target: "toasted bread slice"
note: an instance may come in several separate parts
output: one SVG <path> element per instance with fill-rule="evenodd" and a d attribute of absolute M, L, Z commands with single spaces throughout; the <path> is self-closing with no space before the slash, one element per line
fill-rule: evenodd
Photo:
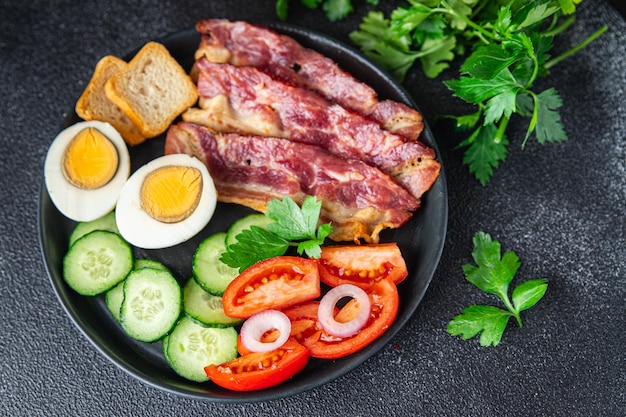
<path fill-rule="evenodd" d="M 198 96 L 196 86 L 188 75 L 162 44 L 155 42 L 148 42 L 135 56 L 128 64 L 127 68 L 110 78 L 105 85 L 105 92 L 108 98 L 118 106 L 140 130 L 146 137 L 154 137 L 164 132 L 175 119 L 179 115 L 196 102 Z"/>
<path fill-rule="evenodd" d="M 91 79 L 84 91 L 76 103 L 75 110 L 78 116 L 86 120 L 95 120 L 108 122 L 118 130 L 127 144 L 132 146 L 143 142 L 146 138 L 120 108 L 107 98 L 104 89 L 105 83 L 114 75 L 126 68 L 128 64 L 123 60 L 117 57 L 109 55 L 104 57 L 97 63 Z"/>

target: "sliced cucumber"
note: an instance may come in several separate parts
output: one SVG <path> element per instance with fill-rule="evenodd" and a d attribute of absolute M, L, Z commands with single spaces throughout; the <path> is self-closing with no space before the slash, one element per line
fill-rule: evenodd
<path fill-rule="evenodd" d="M 237 345 L 238 332 L 232 327 L 223 328 L 205 327 L 187 317 L 183 316 L 169 335 L 164 346 L 167 350 L 164 356 L 172 368 L 181 376 L 192 381 L 203 382 L 208 380 L 204 369 L 207 365 L 224 363 L 238 356 Z"/>
<path fill-rule="evenodd" d="M 226 245 L 227 247 L 237 242 L 237 235 L 244 230 L 250 229 L 251 226 L 257 226 L 265 229 L 268 224 L 274 221 L 268 217 L 264 214 L 260 213 L 254 213 L 246 216 L 234 222 L 230 227 L 227 233 L 226 238 Z"/>
<path fill-rule="evenodd" d="M 65 280 L 70 287 L 80 294 L 88 296 L 98 295 L 112 288 L 124 279 L 132 269 L 134 260 L 131 246 L 117 234 L 107 231 L 95 230 L 76 240 L 64 258 L 63 265 L 63 275 Z"/>
<path fill-rule="evenodd" d="M 214 295 L 221 296 L 230 282 L 238 275 L 238 269 L 230 267 L 220 261 L 220 257 L 226 250 L 225 240 L 226 232 L 219 232 L 210 236 L 201 242 L 193 257 L 192 269 L 194 278 L 203 289 Z"/>
<path fill-rule="evenodd" d="M 170 272 L 169 268 L 159 261 L 146 258 L 139 258 L 135 260 L 133 269 L 150 268 L 156 269 L 163 270 Z"/>
<path fill-rule="evenodd" d="M 124 290 L 123 292 L 124 280 L 106 292 L 105 296 L 105 300 L 107 308 L 116 321 L 120 322 L 120 310 L 124 297 Z M 141 258 L 136 260 L 135 258 L 133 270 L 145 268 L 152 268 L 166 271 L 170 271 L 164 264 L 159 261 L 145 258 Z"/>
<path fill-rule="evenodd" d="M 240 324 L 243 320 L 229 317 L 225 314 L 223 309 L 221 296 L 213 295 L 206 291 L 197 283 L 195 279 L 190 278 L 183 288 L 183 308 L 186 315 L 206 326 L 213 327 L 231 327 Z"/>
<path fill-rule="evenodd" d="M 120 322 L 120 311 L 121 307 L 124 297 L 124 289 L 123 291 L 124 284 L 124 280 L 106 292 L 105 296 L 105 300 L 107 308 L 112 315 L 116 321 Z"/>
<path fill-rule="evenodd" d="M 128 335 L 135 339 L 146 342 L 152 342 L 162 338 L 174 327 L 182 311 L 182 290 L 172 274 L 166 271 L 149 268 L 135 269 L 129 274 L 124 283 L 123 301 L 120 310 L 120 323 Z"/>
<path fill-rule="evenodd" d="M 164 357 L 169 364 L 170 360 L 168 354 L 168 346 L 170 334 L 167 334 L 162 340 L 162 352 Z"/>
<path fill-rule="evenodd" d="M 81 237 L 95 230 L 101 230 L 108 231 L 119 234 L 115 218 L 115 214 L 113 211 L 95 220 L 87 222 L 81 222 L 77 223 L 70 236 L 69 241 L 69 245 L 70 247 Z"/>

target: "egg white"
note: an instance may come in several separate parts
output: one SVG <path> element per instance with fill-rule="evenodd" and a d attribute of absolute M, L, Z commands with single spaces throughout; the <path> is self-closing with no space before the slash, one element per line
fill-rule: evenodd
<path fill-rule="evenodd" d="M 205 165 L 197 159 L 185 154 L 173 154 L 163 156 L 151 161 L 134 172 L 123 187 L 116 206 L 116 220 L 119 231 L 123 238 L 136 247 L 147 249 L 158 249 L 173 246 L 188 240 L 199 232 L 208 224 L 214 213 L 217 201 L 216 190 L 212 179 Z M 159 168 L 170 165 L 177 166 L 190 166 L 198 169 L 202 175 L 203 185 L 200 201 L 194 211 L 188 218 L 176 223 L 163 223 L 150 216 L 141 206 L 140 192 L 143 181 L 149 173 Z"/>
<path fill-rule="evenodd" d="M 116 129 L 108 123 L 97 121 L 87 121 L 77 123 L 61 131 L 53 141 L 48 150 L 44 164 L 44 177 L 47 190 L 53 203 L 62 214 L 75 221 L 91 221 L 103 216 L 112 210 L 115 206 L 120 192 L 130 174 L 130 158 L 128 149 L 122 137 Z M 112 179 L 105 185 L 97 189 L 89 190 L 79 188 L 73 185 L 65 178 L 62 167 L 65 150 L 74 137 L 81 131 L 90 127 L 95 128 L 105 135 L 116 147 L 118 155 L 118 168 Z"/>

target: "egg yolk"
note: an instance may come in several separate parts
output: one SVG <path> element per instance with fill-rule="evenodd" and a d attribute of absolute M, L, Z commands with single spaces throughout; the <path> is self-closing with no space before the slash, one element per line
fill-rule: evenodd
<path fill-rule="evenodd" d="M 86 189 L 96 189 L 101 187 L 108 183 L 114 176 L 118 168 L 118 163 L 119 157 L 115 145 L 103 134 L 95 128 L 89 127 L 79 132 L 71 141 L 68 145 L 64 153 L 62 164 L 63 173 L 66 179 L 73 185 L 79 188 Z"/>
<path fill-rule="evenodd" d="M 202 193 L 203 181 L 201 173 L 197 168 L 185 166 L 166 166 L 156 169 L 147 175 L 142 184 L 140 194 L 141 206 L 150 216 L 159 221 L 166 223 L 176 223 L 188 218 L 194 211 L 198 205 Z"/>

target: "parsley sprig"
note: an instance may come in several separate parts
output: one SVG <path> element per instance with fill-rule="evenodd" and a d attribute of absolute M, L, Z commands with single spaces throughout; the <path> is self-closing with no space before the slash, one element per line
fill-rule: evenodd
<path fill-rule="evenodd" d="M 534 279 L 523 282 L 516 286 L 509 298 L 509 286 L 520 266 L 519 258 L 513 251 L 505 252 L 501 257 L 501 245 L 488 234 L 483 232 L 477 232 L 472 240 L 474 245 L 472 256 L 476 264 L 466 264 L 462 267 L 466 279 L 484 292 L 496 295 L 501 299 L 505 306 L 506 310 L 497 307 L 485 305 L 473 305 L 466 308 L 450 322 L 447 329 L 448 333 L 454 336 L 460 335 L 464 339 L 470 339 L 480 333 L 480 344 L 484 346 L 495 345 L 499 343 L 510 318 L 514 316 L 520 328 L 522 327 L 521 312 L 533 306 L 544 296 L 548 285 L 546 279 Z"/>
<path fill-rule="evenodd" d="M 465 148 L 464 161 L 473 175 L 484 185 L 489 181 L 495 168 L 506 159 L 508 142 L 506 131 L 513 114 L 529 118 L 528 126 L 521 147 L 533 133 L 540 143 L 565 141 L 567 136 L 558 111 L 563 102 L 554 87 L 540 92 L 532 90 L 537 77 L 548 75 L 550 68 L 586 46 L 607 30 L 606 25 L 599 29 L 580 44 L 553 58 L 549 55 L 555 36 L 566 30 L 575 20 L 573 15 L 580 0 L 541 0 L 519 1 L 479 0 L 409 0 L 408 5 L 399 7 L 393 11 L 388 20 L 381 12 L 371 11 L 349 38 L 366 54 L 394 76 L 398 81 L 403 82 L 408 70 L 418 61 L 427 77 L 435 78 L 450 67 L 451 62 L 458 56 L 469 54 L 460 67 L 460 78 L 444 82 L 454 95 L 477 107 L 475 112 L 460 116 L 450 115 L 459 130 L 471 131 L 468 137 L 459 144 L 459 148 Z"/>
<path fill-rule="evenodd" d="M 307 196 L 300 207 L 296 202 L 289 197 L 285 197 L 281 200 L 275 199 L 268 202 L 268 211 L 264 214 L 274 221 L 266 225 L 267 229 L 256 226 L 252 226 L 248 229 L 242 231 L 236 237 L 237 242 L 229 246 L 220 259 L 224 264 L 237 269 L 241 272 L 258 261 L 276 256 L 284 255 L 290 247 L 295 247 L 299 255 L 304 253 L 311 258 L 318 258 L 321 253 L 321 246 L 326 238 L 332 231 L 332 225 L 328 223 L 318 226 L 320 212 L 322 203 L 311 196 Z"/>

